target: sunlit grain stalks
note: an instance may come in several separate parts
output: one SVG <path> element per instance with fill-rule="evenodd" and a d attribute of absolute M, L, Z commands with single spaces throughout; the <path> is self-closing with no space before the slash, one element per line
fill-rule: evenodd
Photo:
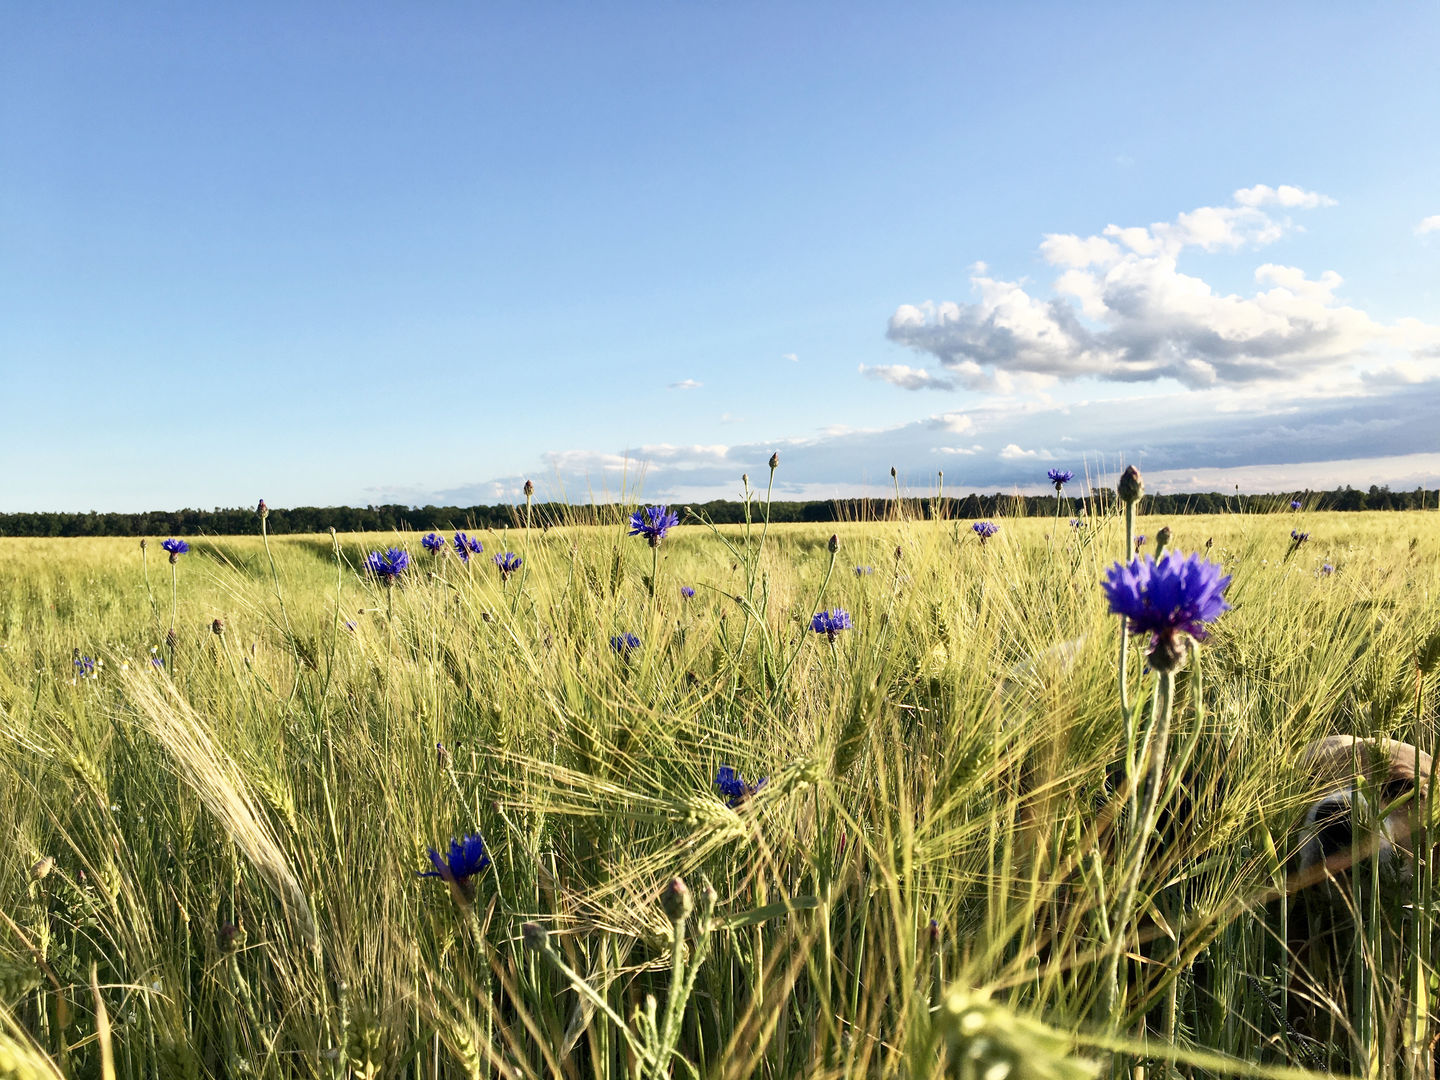
<path fill-rule="evenodd" d="M 309 947 L 319 947 L 317 928 L 307 897 L 234 761 L 216 745 L 207 725 L 169 681 L 130 673 L 124 679 L 128 699 L 133 703 L 151 733 L 170 755 L 180 775 L 208 809 L 273 892 Z"/>

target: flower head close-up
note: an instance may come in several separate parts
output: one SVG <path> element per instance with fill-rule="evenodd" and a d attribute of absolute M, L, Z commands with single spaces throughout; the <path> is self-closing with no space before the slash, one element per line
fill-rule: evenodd
<path fill-rule="evenodd" d="M 727 804 L 732 808 L 736 808 L 756 793 L 767 783 L 768 777 L 763 777 L 753 784 L 746 783 L 740 773 L 729 765 L 722 765 L 718 771 L 714 782 L 721 794 L 727 797 Z"/>
<path fill-rule="evenodd" d="M 171 538 L 162 542 L 161 546 L 169 555 L 169 560 L 172 564 L 177 562 L 179 556 L 190 551 L 190 547 L 188 543 L 182 539 Z"/>
<path fill-rule="evenodd" d="M 670 529 L 678 525 L 679 515 L 664 505 L 641 508 L 630 515 L 630 529 L 628 535 L 640 535 L 645 537 L 650 546 L 655 547 L 664 539 Z"/>
<path fill-rule="evenodd" d="M 452 839 L 447 855 L 443 855 L 434 848 L 427 848 L 430 860 L 435 869 L 416 873 L 422 877 L 436 877 L 448 881 L 460 882 L 488 868 L 492 864 L 483 839 L 479 834 L 469 834 L 458 840 Z"/>
<path fill-rule="evenodd" d="M 494 555 L 493 560 L 500 572 L 503 580 L 508 580 L 511 575 L 521 567 L 523 560 L 520 555 L 510 552 L 505 552 Z"/>
<path fill-rule="evenodd" d="M 1183 662 L 1187 637 L 1202 642 L 1208 635 L 1207 625 L 1231 607 L 1223 596 L 1232 579 L 1221 572 L 1221 567 L 1194 554 L 1184 557 L 1174 554 L 1156 560 L 1149 555 L 1139 556 L 1127 564 L 1114 563 L 1102 583 L 1112 613 L 1124 616 L 1131 634 L 1151 634 L 1150 663 L 1156 670 L 1173 671 Z"/>
<path fill-rule="evenodd" d="M 641 640 L 638 636 L 629 632 L 617 635 L 610 638 L 610 645 L 613 651 L 627 659 L 631 652 L 640 648 Z"/>
<path fill-rule="evenodd" d="M 1074 476 L 1073 471 L 1063 469 L 1053 468 L 1047 472 L 1048 479 L 1054 486 L 1057 493 L 1061 491 L 1065 484 L 1073 480 Z"/>
<path fill-rule="evenodd" d="M 383 552 L 376 551 L 369 554 L 366 560 L 366 568 L 388 586 L 405 571 L 409 564 L 409 554 L 402 549 L 392 547 Z"/>
<path fill-rule="evenodd" d="M 444 539 L 432 531 L 421 539 L 421 545 L 433 555 L 439 555 L 446 545 Z"/>
<path fill-rule="evenodd" d="M 980 521 L 972 524 L 971 528 L 983 544 L 999 532 L 999 526 L 990 521 Z"/>
<path fill-rule="evenodd" d="M 825 634 L 831 642 L 835 641 L 839 632 L 853 628 L 850 614 L 840 607 L 832 610 L 818 612 L 812 617 L 811 626 L 812 631 L 818 634 Z"/>

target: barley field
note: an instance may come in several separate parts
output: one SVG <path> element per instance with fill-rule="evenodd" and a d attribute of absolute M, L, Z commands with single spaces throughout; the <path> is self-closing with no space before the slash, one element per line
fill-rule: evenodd
<path fill-rule="evenodd" d="M 162 539 L 0 540 L 0 1077 L 970 1077 L 1428 1075 L 1435 1024 L 1434 894 L 1428 857 L 1398 882 L 1365 868 L 1288 896 L 1299 822 L 1318 792 L 1298 764 L 1307 743 L 1326 734 L 1385 735 L 1435 749 L 1440 532 L 1434 512 L 1324 514 L 1277 503 L 1213 517 L 1138 518 L 1146 553 L 1168 525 L 1171 555 L 1196 553 L 1231 577 L 1224 610 L 1174 674 L 1149 669 L 1144 636 L 1123 640 L 1100 583 L 1129 548 L 1124 517 L 1076 504 L 1078 520 L 1000 517 L 984 542 L 974 522 L 925 520 L 916 504 L 881 522 L 771 526 L 711 528 L 687 518 L 653 548 L 626 520 L 476 533 L 463 561 L 448 529 L 434 554 L 414 535 L 193 537 L 172 561 Z M 394 547 L 409 555 L 398 574 L 368 569 Z"/>

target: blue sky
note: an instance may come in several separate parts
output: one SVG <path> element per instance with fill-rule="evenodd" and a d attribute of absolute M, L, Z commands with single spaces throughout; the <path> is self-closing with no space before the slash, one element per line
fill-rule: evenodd
<path fill-rule="evenodd" d="M 1440 7 L 1274 5 L 643 5 L 89 4 L 11 7 L 0 40 L 0 370 L 7 392 L 0 510 L 407 502 L 492 502 L 511 498 L 527 476 L 548 496 L 729 497 L 779 449 L 781 494 L 805 498 L 887 489 L 892 464 L 912 490 L 927 490 L 943 468 L 946 490 L 1040 489 L 1051 464 L 1103 478 L 1125 460 L 1141 461 L 1152 489 L 1440 484 L 1440 95 Z"/>

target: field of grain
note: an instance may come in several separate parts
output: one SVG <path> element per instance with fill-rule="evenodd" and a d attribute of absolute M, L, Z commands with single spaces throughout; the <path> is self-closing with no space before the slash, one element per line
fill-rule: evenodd
<path fill-rule="evenodd" d="M 1121 632 L 1100 583 L 1127 546 L 1120 517 L 1002 519 L 984 544 L 969 521 L 898 520 L 830 526 L 677 527 L 655 548 L 614 525 L 474 533 L 483 553 L 426 552 L 418 535 L 193 538 L 172 565 L 161 539 L 0 541 L 0 1075 L 28 1077 L 1077 1077 L 1144 1066 L 1151 1075 L 1278 1075 L 1297 1068 L 1404 1077 L 1428 1062 L 1434 975 L 1430 864 L 1388 891 L 1354 874 L 1350 932 L 1322 949 L 1297 947 L 1294 925 L 1307 898 L 1283 899 L 1297 822 L 1316 791 L 1296 765 L 1305 744 L 1323 734 L 1389 735 L 1434 750 L 1440 534 L 1435 513 L 1324 514 L 1275 506 L 1253 514 L 1139 520 L 1136 529 L 1222 566 L 1231 606 L 1176 676 L 1167 754 L 1153 755 L 1155 685 L 1140 638 L 1129 644 L 1126 712 L 1117 682 Z M 429 853 L 478 834 L 490 861 L 479 872 L 436 876 Z M 390 586 L 365 569 L 368 553 L 397 547 L 411 560 Z M 814 615 L 846 611 L 849 628 L 816 633 Z M 1145 782 L 1155 784 L 1154 828 L 1142 830 Z M 492 557 L 509 551 L 522 561 L 506 578 Z"/>

